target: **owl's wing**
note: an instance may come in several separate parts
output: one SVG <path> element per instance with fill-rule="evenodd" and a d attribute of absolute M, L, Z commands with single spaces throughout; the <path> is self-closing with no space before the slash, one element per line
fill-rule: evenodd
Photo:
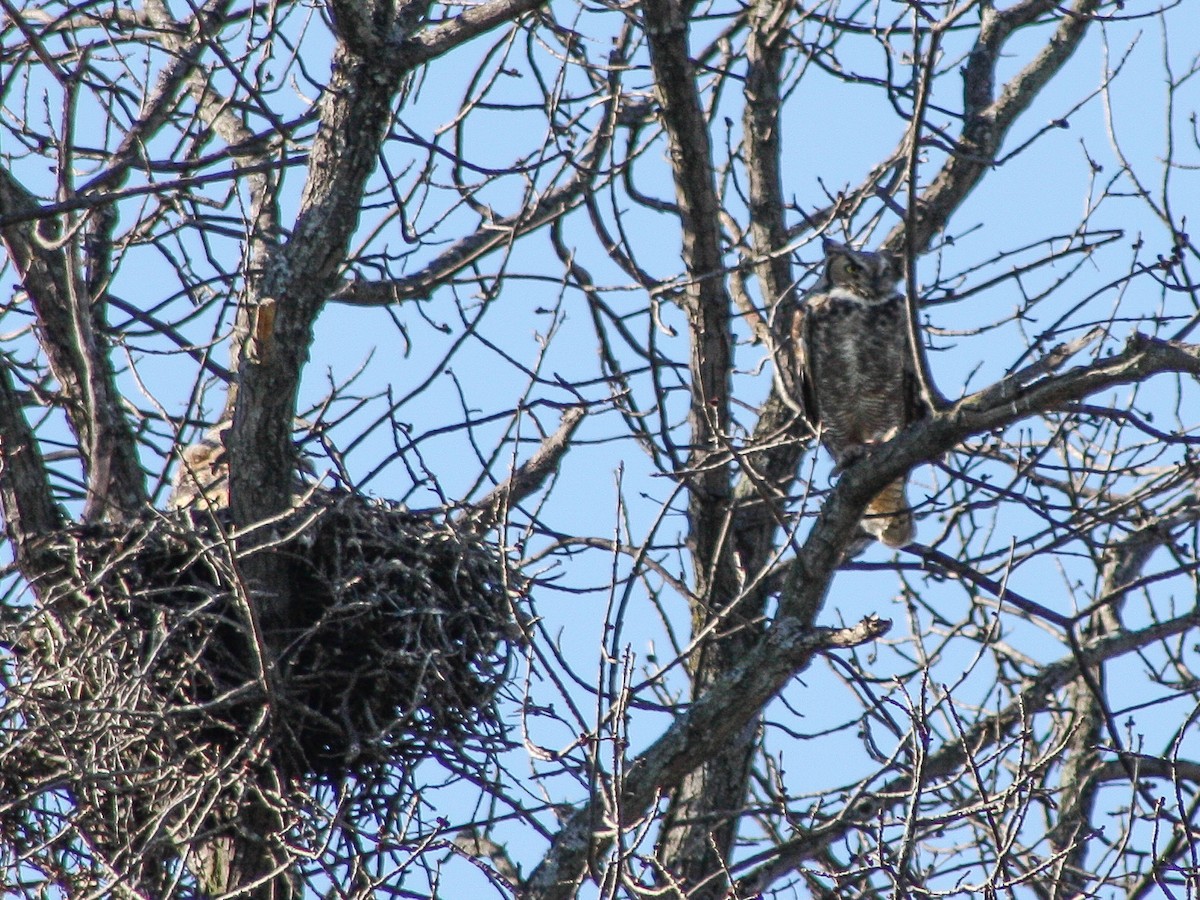
<path fill-rule="evenodd" d="M 919 379 L 910 359 L 903 374 L 904 380 L 904 399 L 905 403 L 904 418 L 905 426 L 925 418 L 928 413 L 928 408 L 922 393 Z"/>
<path fill-rule="evenodd" d="M 906 426 L 924 418 L 929 412 L 927 400 L 923 395 L 917 369 L 916 351 L 911 345 L 906 334 L 904 339 L 903 368 L 902 374 L 903 382 L 904 422 Z"/>
<path fill-rule="evenodd" d="M 795 362 L 794 371 L 794 379 L 796 383 L 796 397 L 801 408 L 798 410 L 815 434 L 818 429 L 821 419 L 815 386 L 820 375 L 817 370 L 819 355 L 814 350 L 817 345 L 814 333 L 816 329 L 816 319 L 807 303 L 801 303 L 794 317 L 792 325 L 792 343 Z"/>

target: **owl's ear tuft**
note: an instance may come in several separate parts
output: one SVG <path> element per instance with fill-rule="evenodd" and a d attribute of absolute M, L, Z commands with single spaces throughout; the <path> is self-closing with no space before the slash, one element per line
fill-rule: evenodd
<path fill-rule="evenodd" d="M 903 277 L 903 259 L 900 255 L 888 250 L 881 250 L 877 252 L 887 266 L 890 273 L 897 281 Z"/>
<path fill-rule="evenodd" d="M 848 255 L 850 251 L 847 245 L 828 238 L 823 238 L 822 244 L 824 255 L 828 258 L 835 256 L 841 256 Z"/>

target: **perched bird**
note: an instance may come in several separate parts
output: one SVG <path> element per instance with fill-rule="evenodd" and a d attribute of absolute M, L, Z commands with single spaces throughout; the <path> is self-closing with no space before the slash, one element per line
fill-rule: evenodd
<path fill-rule="evenodd" d="M 190 509 L 213 511 L 227 509 L 230 504 L 229 455 L 226 440 L 233 423 L 223 420 L 205 432 L 201 440 L 185 447 L 180 454 L 180 463 L 175 473 L 167 507 L 173 510 Z M 296 459 L 297 471 L 293 482 L 292 501 L 297 506 L 308 500 L 314 492 L 325 490 L 314 476 L 314 483 L 307 483 L 300 475 L 315 476 L 314 466 L 305 459 Z"/>
<path fill-rule="evenodd" d="M 824 271 L 819 281 L 805 297 L 784 340 L 791 353 L 776 361 L 777 379 L 784 397 L 811 424 L 839 468 L 854 462 L 870 444 L 886 441 L 926 413 L 908 335 L 906 304 L 896 286 L 902 274 L 899 260 L 887 251 L 864 252 L 833 241 L 826 241 Z M 891 547 L 901 547 L 911 542 L 914 535 L 913 515 L 905 494 L 906 477 L 890 484 L 868 504 L 862 525 L 869 534 Z"/>
<path fill-rule="evenodd" d="M 207 508 L 211 510 L 228 508 L 229 503 L 228 453 L 224 443 L 224 436 L 230 425 L 226 422 L 208 431 L 200 442 L 188 446 L 181 452 L 181 462 L 175 473 L 171 494 L 167 503 L 170 509 Z"/>

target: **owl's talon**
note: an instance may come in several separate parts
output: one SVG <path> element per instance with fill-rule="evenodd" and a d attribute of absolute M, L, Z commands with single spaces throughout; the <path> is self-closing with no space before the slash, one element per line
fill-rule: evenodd
<path fill-rule="evenodd" d="M 862 459 L 867 453 L 868 445 L 864 444 L 855 444 L 844 448 L 835 463 L 833 473 L 839 473 Z"/>

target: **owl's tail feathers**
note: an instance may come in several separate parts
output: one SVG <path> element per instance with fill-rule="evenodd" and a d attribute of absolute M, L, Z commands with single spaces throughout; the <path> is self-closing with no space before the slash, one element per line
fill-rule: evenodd
<path fill-rule="evenodd" d="M 915 535 L 914 519 L 905 494 L 905 479 L 900 479 L 891 483 L 871 501 L 866 510 L 862 525 L 867 532 L 890 547 L 899 548 L 911 543 Z"/>

